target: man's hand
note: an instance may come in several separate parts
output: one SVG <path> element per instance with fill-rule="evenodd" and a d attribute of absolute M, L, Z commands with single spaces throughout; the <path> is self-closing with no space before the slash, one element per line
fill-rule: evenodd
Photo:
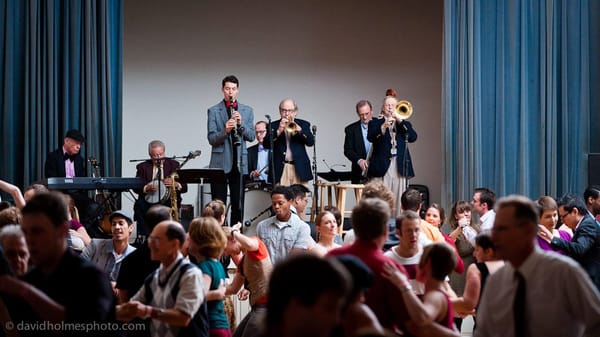
<path fill-rule="evenodd" d="M 242 118 L 240 113 L 238 111 L 234 111 L 232 117 L 235 121 L 238 126 L 241 126 L 242 122 Z"/>
<path fill-rule="evenodd" d="M 358 162 L 358 164 L 362 171 L 365 171 L 366 170 L 368 166 L 368 162 L 364 159 L 360 159 Z"/>
<path fill-rule="evenodd" d="M 232 118 L 228 120 L 227 121 L 225 125 L 225 129 L 227 134 L 229 134 L 236 126 L 236 120 L 233 118 Z"/>
<path fill-rule="evenodd" d="M 257 170 L 255 170 L 250 173 L 250 174 L 252 178 L 258 178 L 260 176 L 260 172 Z"/>

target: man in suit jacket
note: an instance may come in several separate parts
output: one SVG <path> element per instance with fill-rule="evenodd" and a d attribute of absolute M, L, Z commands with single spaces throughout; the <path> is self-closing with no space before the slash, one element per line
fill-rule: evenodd
<path fill-rule="evenodd" d="M 136 167 L 136 177 L 141 178 L 144 183 L 143 188 L 135 191 L 139 195 L 134 205 L 134 218 L 137 224 L 138 235 L 148 236 L 149 232 L 144 220 L 145 214 L 152 205 L 160 203 L 171 208 L 171 198 L 165 199 L 167 191 L 175 184 L 177 196 L 178 209 L 180 209 L 181 203 L 181 193 L 187 192 L 187 185 L 173 180 L 170 176 L 178 169 L 180 165 L 178 161 L 171 159 L 165 157 L 165 144 L 159 140 L 154 140 L 149 143 L 148 148 L 150 159 L 140 163 Z M 148 195 L 149 202 L 146 200 Z"/>
<path fill-rule="evenodd" d="M 363 170 L 366 174 L 366 170 L 368 166 L 367 158 L 371 144 L 367 139 L 368 124 L 372 118 L 372 104 L 367 100 L 360 100 L 356 105 L 356 110 L 359 120 L 349 125 L 345 128 L 344 154 L 351 162 L 352 183 L 357 184 L 363 182 L 366 177 L 363 176 Z"/>
<path fill-rule="evenodd" d="M 209 143 L 212 147 L 209 168 L 224 169 L 226 177 L 226 184 L 211 184 L 211 194 L 213 199 L 217 199 L 227 202 L 227 186 L 229 186 L 231 213 L 230 223 L 234 224 L 242 221 L 242 214 L 244 201 L 242 181 L 242 175 L 248 174 L 248 165 L 246 141 L 253 141 L 255 137 L 254 133 L 253 110 L 250 106 L 240 104 L 237 100 L 237 95 L 239 91 L 239 81 L 234 75 L 229 75 L 222 80 L 222 92 L 225 99 L 208 109 L 208 130 L 207 137 Z"/>
<path fill-rule="evenodd" d="M 275 173 L 273 181 L 282 185 L 289 186 L 295 184 L 306 184 L 313 179 L 309 157 L 306 152 L 306 146 L 314 146 L 315 139 L 308 121 L 297 119 L 296 116 L 298 109 L 296 102 L 292 99 L 287 98 L 281 101 L 279 108 L 281 119 L 271 123 L 270 127 L 273 135 L 273 156 Z M 285 128 L 291 120 L 295 123 L 295 130 L 290 131 Z M 270 136 L 268 132 L 264 140 L 265 147 L 270 148 Z"/>
<path fill-rule="evenodd" d="M 80 153 L 81 145 L 85 142 L 85 138 L 79 130 L 71 129 L 66 134 L 62 147 L 48 154 L 45 163 L 45 178 L 56 177 L 65 177 L 69 178 L 74 177 L 82 177 L 86 176 L 84 160 Z"/>
<path fill-rule="evenodd" d="M 83 177 L 87 176 L 84 158 L 80 154 L 81 147 L 85 140 L 84 135 L 78 130 L 72 129 L 67 131 L 63 141 L 63 146 L 47 155 L 44 167 L 46 178 L 59 177 L 64 177 L 68 178 L 77 177 Z M 91 209 L 92 201 L 89 197 L 87 191 L 75 190 L 62 191 L 70 195 L 74 201 L 80 216 L 80 222 L 87 226 L 95 220 L 93 215 L 95 212 Z"/>
<path fill-rule="evenodd" d="M 563 223 L 572 229 L 574 233 L 571 241 L 567 241 L 560 238 L 550 236 L 545 239 L 550 239 L 550 247 L 561 250 L 578 262 L 588 274 L 599 291 L 600 289 L 600 226 L 588 212 L 584 202 L 578 196 L 571 194 L 567 194 L 558 200 L 558 211 Z"/>
<path fill-rule="evenodd" d="M 259 181 L 268 182 L 268 174 L 270 166 L 268 157 L 269 151 L 264 146 L 264 140 L 267 130 L 267 122 L 263 121 L 258 121 L 255 125 L 256 138 L 258 143 L 248 148 L 248 154 L 249 180 L 252 181 Z"/>
<path fill-rule="evenodd" d="M 417 133 L 413 128 L 411 123 L 396 116 L 395 109 L 397 102 L 396 98 L 388 96 L 384 99 L 383 110 L 382 108 L 384 118 L 374 119 L 369 122 L 367 138 L 372 144 L 373 148 L 368 167 L 368 177 L 382 179 L 385 185 L 389 187 L 394 194 L 395 198 L 398 203 L 407 185 L 407 179 L 414 177 L 414 171 L 410 155 L 406 142 L 411 143 L 417 140 Z M 400 207 L 396 207 L 397 215 L 401 213 Z"/>

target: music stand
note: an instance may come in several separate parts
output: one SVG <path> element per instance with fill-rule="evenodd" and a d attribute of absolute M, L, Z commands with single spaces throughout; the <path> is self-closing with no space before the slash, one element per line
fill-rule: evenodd
<path fill-rule="evenodd" d="M 179 181 L 183 183 L 194 184 L 199 184 L 201 199 L 200 201 L 201 205 L 199 205 L 198 210 L 200 213 L 200 206 L 204 208 L 204 184 L 210 183 L 221 184 L 225 184 L 226 178 L 224 170 L 220 169 L 184 169 L 176 171 L 179 176 Z"/>
<path fill-rule="evenodd" d="M 352 172 L 350 171 L 337 171 L 331 170 L 328 172 L 319 172 L 318 171 L 317 176 L 326 180 L 330 182 L 335 182 L 348 181 L 352 180 Z"/>

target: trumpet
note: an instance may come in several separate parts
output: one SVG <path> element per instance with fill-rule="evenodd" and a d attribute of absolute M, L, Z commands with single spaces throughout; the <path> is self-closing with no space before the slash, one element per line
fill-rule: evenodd
<path fill-rule="evenodd" d="M 296 123 L 295 122 L 293 117 L 291 115 L 290 117 L 287 124 L 285 128 L 286 132 L 292 135 L 297 133 L 298 131 L 298 124 Z"/>
<path fill-rule="evenodd" d="M 397 103 L 393 112 L 396 120 L 404 120 L 410 118 L 413 112 L 413 108 L 410 102 L 405 100 L 402 100 Z"/>

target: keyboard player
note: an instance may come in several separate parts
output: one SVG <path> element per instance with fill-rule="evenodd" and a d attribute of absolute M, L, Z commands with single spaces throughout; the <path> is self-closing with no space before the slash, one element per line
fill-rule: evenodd
<path fill-rule="evenodd" d="M 82 177 L 86 176 L 85 160 L 80 153 L 81 147 L 85 141 L 85 138 L 79 130 L 72 129 L 67 131 L 61 147 L 47 155 L 44 167 L 45 178 L 63 177 L 67 178 Z M 70 195 L 73 199 L 80 215 L 80 221 L 85 225 L 89 225 L 95 221 L 93 217 L 94 212 L 92 209 L 92 201 L 89 197 L 87 191 L 75 190 L 63 191 Z"/>
<path fill-rule="evenodd" d="M 144 185 L 142 189 L 135 190 L 139 196 L 134 205 L 134 219 L 137 223 L 138 235 L 145 236 L 149 234 L 144 222 L 144 216 L 148 209 L 154 204 L 162 204 L 171 208 L 171 199 L 166 197 L 166 193 L 171 187 L 174 182 L 177 193 L 177 201 L 179 210 L 181 205 L 181 193 L 187 192 L 187 185 L 171 180 L 171 174 L 177 171 L 180 165 L 178 161 L 169 158 L 165 158 L 165 144 L 159 140 L 152 140 L 148 146 L 149 159 L 136 165 L 136 177 L 140 177 L 143 181 Z"/>

